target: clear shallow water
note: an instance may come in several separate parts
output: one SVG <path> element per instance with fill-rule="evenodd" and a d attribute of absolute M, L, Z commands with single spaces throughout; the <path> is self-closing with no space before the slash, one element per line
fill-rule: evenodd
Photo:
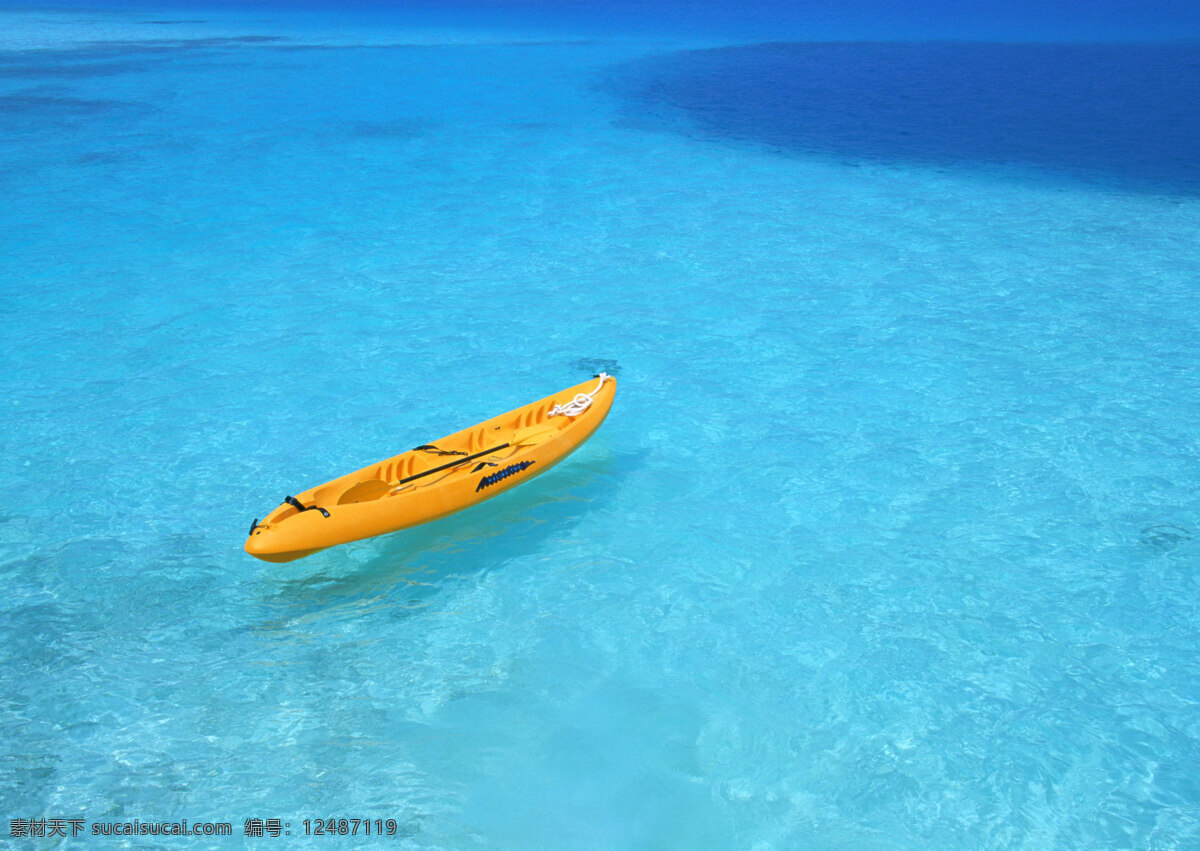
<path fill-rule="evenodd" d="M 0 577 L 0 808 L 7 816 L 219 820 L 332 816 L 395 818 L 411 846 L 754 847 L 1186 847 L 1200 839 L 1198 627 L 1197 205 L 1187 172 L 1133 180 L 1124 163 L 925 155 L 937 133 L 880 153 L 877 125 L 843 143 L 788 143 L 757 99 L 730 99 L 708 45 L 612 37 L 584 42 L 496 30 L 352 30 L 289 18 L 233 19 L 213 12 L 204 23 L 153 25 L 97 13 L 29 20 L 0 59 L 3 327 Z M 474 511 L 419 530 L 272 567 L 241 553 L 246 528 L 285 494 L 581 379 L 599 366 L 619 370 L 620 394 L 609 423 L 570 463 Z M 962 88 L 960 118 L 981 120 Z M 1127 124 L 1113 138 L 1138 150 Z"/>

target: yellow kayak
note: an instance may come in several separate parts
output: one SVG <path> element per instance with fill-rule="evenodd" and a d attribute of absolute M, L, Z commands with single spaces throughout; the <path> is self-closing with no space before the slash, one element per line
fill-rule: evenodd
<path fill-rule="evenodd" d="M 602 372 L 595 378 L 443 438 L 389 458 L 285 499 L 284 503 L 252 526 L 244 550 L 257 558 L 271 562 L 290 562 L 333 546 L 385 534 L 441 518 L 492 497 L 546 471 L 584 443 L 599 427 L 611 409 L 616 387 L 616 379 Z"/>

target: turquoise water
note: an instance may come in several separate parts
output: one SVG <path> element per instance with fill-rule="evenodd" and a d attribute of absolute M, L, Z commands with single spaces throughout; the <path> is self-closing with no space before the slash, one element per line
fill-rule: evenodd
<path fill-rule="evenodd" d="M 210 10 L 152 16 L 98 10 L 0 13 L 0 302 L 2 306 L 0 576 L 0 818 L 231 821 L 238 841 L 246 818 L 281 818 L 298 838 L 305 818 L 396 819 L 396 847 L 757 848 L 1192 847 L 1200 843 L 1200 579 L 1199 193 L 1187 126 L 1199 51 L 1071 53 L 1049 106 L 1019 82 L 1056 64 L 1042 49 L 977 54 L 998 110 L 976 108 L 957 48 L 840 46 L 831 68 L 899 68 L 874 108 L 877 73 L 819 75 L 823 48 L 757 49 L 693 35 L 402 21 Z M 481 507 L 430 526 L 273 566 L 241 552 L 248 525 L 295 491 L 585 379 L 601 368 L 621 381 L 609 422 L 569 463 Z M 1120 65 L 1179 68 L 1105 104 L 1100 83 Z M 949 100 L 917 96 L 929 79 L 948 81 Z M 1036 129 L 1030 143 L 995 127 Z M 890 145 L 887 120 L 907 122 Z"/>

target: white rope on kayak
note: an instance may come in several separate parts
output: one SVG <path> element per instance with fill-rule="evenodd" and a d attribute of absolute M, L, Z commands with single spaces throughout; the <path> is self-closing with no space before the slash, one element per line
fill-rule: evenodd
<path fill-rule="evenodd" d="M 601 388 L 606 380 L 610 377 L 607 373 L 602 372 L 597 376 L 601 381 L 591 393 L 578 393 L 573 400 L 565 404 L 557 404 L 546 414 L 547 418 L 562 415 L 566 415 L 572 417 L 577 416 L 587 410 L 592 403 L 592 398 Z"/>

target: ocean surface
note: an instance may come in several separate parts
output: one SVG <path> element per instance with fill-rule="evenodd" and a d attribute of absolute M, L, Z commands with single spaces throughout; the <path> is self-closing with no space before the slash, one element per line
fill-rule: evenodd
<path fill-rule="evenodd" d="M 660 4 L 362 7 L 347 13 L 277 6 L 6 8 L 0 16 L 0 838 L 19 844 L 14 820 L 231 822 L 230 845 L 281 842 L 244 836 L 246 819 L 277 819 L 298 843 L 313 819 L 394 819 L 396 836 L 308 841 L 421 848 L 1196 848 L 1200 842 L 1200 42 L 1195 10 L 1162 0 L 1128 20 L 1120 3 L 1035 22 L 981 3 L 874 17 L 865 2 L 829 11 Z M 583 449 L 549 473 L 475 509 L 421 528 L 272 566 L 242 552 L 247 528 L 289 494 L 581 381 L 602 369 L 621 382 L 609 421 Z M 105 839 L 112 847 L 182 846 L 185 840 Z"/>

